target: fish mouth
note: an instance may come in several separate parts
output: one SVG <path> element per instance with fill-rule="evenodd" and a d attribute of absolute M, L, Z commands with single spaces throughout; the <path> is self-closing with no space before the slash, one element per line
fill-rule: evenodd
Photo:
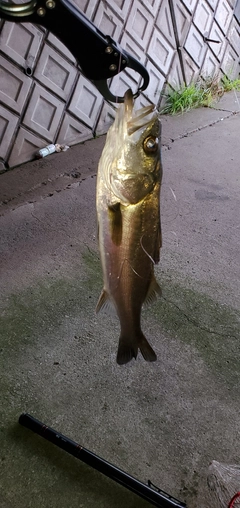
<path fill-rule="evenodd" d="M 153 103 L 148 106 L 143 107 L 136 111 L 134 111 L 134 99 L 133 94 L 131 89 L 128 89 L 125 93 L 124 97 L 124 101 L 125 117 L 127 124 L 127 132 L 130 136 L 140 129 L 148 125 L 151 120 L 152 120 L 154 116 L 157 116 L 156 106 Z"/>

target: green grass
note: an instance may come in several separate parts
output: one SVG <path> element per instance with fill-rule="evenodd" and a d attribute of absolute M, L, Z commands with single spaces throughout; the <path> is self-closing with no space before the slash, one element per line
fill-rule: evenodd
<path fill-rule="evenodd" d="M 240 79 L 235 79 L 233 80 L 231 79 L 227 76 L 223 76 L 222 80 L 221 80 L 224 91 L 225 92 L 231 91 L 233 90 L 240 91 Z"/>
<path fill-rule="evenodd" d="M 182 113 L 191 109 L 199 107 L 211 107 L 213 103 L 220 99 L 225 92 L 233 90 L 240 90 L 240 79 L 232 80 L 230 77 L 224 76 L 220 81 L 217 77 L 212 78 L 200 79 L 195 82 L 188 85 L 183 85 L 180 89 L 176 90 L 169 88 L 167 93 L 162 96 L 166 98 L 164 106 L 160 111 L 163 114 L 169 114 L 173 115 L 178 113 Z"/>

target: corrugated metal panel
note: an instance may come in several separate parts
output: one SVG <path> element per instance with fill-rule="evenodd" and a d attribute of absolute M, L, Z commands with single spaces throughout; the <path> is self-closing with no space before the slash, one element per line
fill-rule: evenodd
<path fill-rule="evenodd" d="M 77 75 L 77 69 L 62 56 L 47 44 L 45 44 L 34 73 L 34 78 L 40 82 L 44 86 L 62 99 L 66 101 L 69 99 L 73 86 L 75 80 Z"/>
<path fill-rule="evenodd" d="M 85 141 L 87 139 L 91 138 L 93 132 L 79 121 L 71 116 L 70 114 L 66 113 L 63 120 L 60 131 L 57 138 L 56 142 L 60 144 L 70 145 Z"/>
<path fill-rule="evenodd" d="M 29 69 L 28 74 L 33 68 L 38 55 L 39 50 L 43 37 L 43 32 L 29 23 L 20 24 L 10 23 L 5 23 L 1 33 L 0 43 L 1 51 L 15 62 L 25 69 Z"/>
<path fill-rule="evenodd" d="M 0 101 L 4 106 L 8 107 L 17 113 L 21 114 L 23 110 L 25 104 L 32 84 L 31 79 L 25 75 L 22 71 L 15 66 L 6 59 L 0 56 Z"/>
<path fill-rule="evenodd" d="M 75 90 L 68 108 L 68 110 L 80 120 L 81 120 L 88 126 L 92 128 L 95 126 L 99 111 L 103 101 L 101 94 L 97 91 L 93 84 L 88 81 L 87 79 L 82 76 L 80 76 Z"/>
<path fill-rule="evenodd" d="M 16 128 L 19 120 L 17 116 L 10 111 L 4 107 L 0 105 L 0 158 L 5 159 L 6 159 L 8 151 L 9 151 L 9 140 L 13 139 Z"/>
<path fill-rule="evenodd" d="M 236 17 L 236 18 L 240 24 L 240 0 L 237 0 L 235 9 L 234 13 Z"/>
<path fill-rule="evenodd" d="M 0 34 L 0 159 L 4 159 L 10 167 L 34 158 L 36 150 L 51 142 L 73 144 L 89 138 L 96 132 L 100 134 L 107 130 L 114 116 L 114 107 L 104 103 L 103 98 L 93 85 L 79 72 L 76 60 L 66 47 L 52 34 L 46 30 L 27 23 L 19 24 L 4 22 Z M 240 8 L 240 1 L 229 0 L 134 0 L 73 0 L 74 4 L 86 14 L 102 31 L 111 36 L 145 65 L 150 75 L 150 85 L 138 100 L 142 105 L 152 101 L 157 104 L 161 99 L 161 93 L 167 83 L 174 87 L 178 87 L 185 82 L 189 83 L 200 75 L 205 76 L 215 75 L 223 72 L 235 77 L 239 71 L 240 41 L 240 27 L 237 15 Z M 129 69 L 112 79 L 111 90 L 115 95 L 122 95 L 127 87 L 132 87 L 135 92 L 141 81 L 140 76 Z M 206 37 L 219 41 L 219 43 L 205 41 Z"/>
<path fill-rule="evenodd" d="M 46 139 L 48 142 L 54 140 L 64 109 L 64 103 L 50 93 L 44 88 L 37 84 L 36 84 L 31 95 L 28 107 L 23 119 L 23 124 L 35 133 Z"/>
<path fill-rule="evenodd" d="M 23 127 L 21 125 L 18 131 L 17 136 L 12 146 L 12 151 L 10 155 L 9 162 L 10 167 L 18 165 L 26 161 L 31 160 L 36 152 L 41 148 L 46 145 L 46 141 L 38 135 L 32 133 Z"/>

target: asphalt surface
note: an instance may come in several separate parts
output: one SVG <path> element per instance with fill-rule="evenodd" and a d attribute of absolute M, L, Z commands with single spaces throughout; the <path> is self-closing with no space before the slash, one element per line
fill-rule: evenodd
<path fill-rule="evenodd" d="M 156 364 L 147 364 L 141 357 L 122 368 L 115 363 L 120 325 L 115 317 L 105 314 L 95 315 L 95 308 L 102 286 L 102 281 L 96 234 L 95 190 L 97 165 L 105 140 L 104 136 L 73 147 L 66 152 L 49 156 L 18 167 L 0 176 L 0 307 L 1 311 L 0 334 L 0 507 L 8 508 L 147 508 L 150 504 L 18 424 L 20 413 L 27 412 L 145 483 L 149 479 L 167 493 L 187 503 L 188 508 L 213 507 L 206 480 L 210 460 L 239 465 L 240 419 L 240 286 L 240 179 L 240 94 L 232 92 L 223 97 L 214 109 L 204 108 L 173 117 L 162 117 L 162 154 L 164 175 L 161 196 L 163 243 L 160 263 L 155 272 L 163 290 L 163 297 L 152 306 L 143 311 L 142 322 L 144 330 L 158 356 Z"/>

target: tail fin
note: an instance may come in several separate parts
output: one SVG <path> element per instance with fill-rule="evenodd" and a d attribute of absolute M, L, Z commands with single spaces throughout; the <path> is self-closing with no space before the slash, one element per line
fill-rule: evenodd
<path fill-rule="evenodd" d="M 144 359 L 149 362 L 156 361 L 157 357 L 155 353 L 145 337 L 141 331 L 140 337 L 134 340 L 128 336 L 122 335 L 120 336 L 118 349 L 117 356 L 117 364 L 121 365 L 125 364 L 132 360 L 132 358 L 137 358 L 138 348 L 139 348 L 141 352 Z"/>
<path fill-rule="evenodd" d="M 142 332 L 139 341 L 139 348 L 144 359 L 149 362 L 152 362 L 157 360 L 157 357 L 154 351 L 147 340 L 143 334 Z"/>
<path fill-rule="evenodd" d="M 134 342 L 130 337 L 122 335 L 121 334 L 119 341 L 119 343 L 117 355 L 117 362 L 120 366 L 121 365 L 125 364 L 132 360 L 132 358 L 137 358 L 138 350 L 138 344 L 136 340 Z"/>

